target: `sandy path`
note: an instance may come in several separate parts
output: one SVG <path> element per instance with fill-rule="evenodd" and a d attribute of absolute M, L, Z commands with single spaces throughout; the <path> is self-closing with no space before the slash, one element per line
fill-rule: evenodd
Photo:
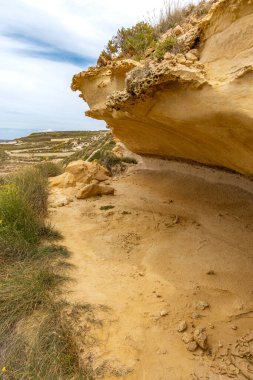
<path fill-rule="evenodd" d="M 139 170 L 112 181 L 117 193 L 113 196 L 73 202 L 66 206 L 51 210 L 51 220 L 64 236 L 64 243 L 72 253 L 70 261 L 76 266 L 72 274 L 75 281 L 71 286 L 70 301 L 104 305 L 110 308 L 104 315 L 103 326 L 95 333 L 98 339 L 94 347 L 94 363 L 98 364 L 106 360 L 112 371 L 103 378 L 110 379 L 118 378 L 136 380 L 155 380 L 228 379 L 228 370 L 221 376 L 220 363 L 226 366 L 227 354 L 217 353 L 215 361 L 211 360 L 215 350 L 222 350 L 241 336 L 253 330 L 252 320 L 253 314 L 253 259 L 252 255 L 253 237 L 253 207 L 252 194 L 235 186 L 205 180 L 204 176 L 192 175 L 188 169 L 178 172 L 167 168 L 161 171 Z M 199 348 L 194 354 L 187 351 L 177 330 L 178 322 L 183 319 L 188 322 L 188 331 L 198 326 L 206 328 L 210 349 L 203 353 Z M 199 301 L 206 301 L 211 306 L 203 311 L 196 309 Z M 101 211 L 100 207 L 107 204 L 115 206 L 111 211 Z M 232 174 L 218 173 L 221 182 L 227 182 L 222 178 Z M 234 378 L 245 379 L 238 372 Z M 211 370 L 212 365 L 219 374 L 215 375 Z M 240 180 L 235 175 L 235 184 L 239 185 Z M 249 191 L 253 184 L 246 181 Z M 211 269 L 215 275 L 206 275 Z"/>

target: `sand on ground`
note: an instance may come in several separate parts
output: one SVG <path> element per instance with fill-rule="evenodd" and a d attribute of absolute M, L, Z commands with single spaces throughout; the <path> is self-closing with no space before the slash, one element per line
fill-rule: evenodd
<path fill-rule="evenodd" d="M 74 201 L 64 206 L 49 209 L 51 222 L 64 236 L 63 243 L 72 252 L 69 260 L 74 267 L 70 274 L 74 281 L 70 285 L 70 292 L 66 297 L 73 303 L 87 303 L 104 306 L 100 325 L 94 327 L 94 342 L 89 348 L 94 366 L 98 367 L 104 362 L 109 370 L 104 372 L 104 379 L 150 380 L 243 379 L 253 379 L 251 348 L 253 336 L 253 183 L 241 176 L 216 170 L 176 163 L 169 163 L 147 160 L 144 164 L 137 166 L 129 172 L 111 180 L 116 190 L 115 195 Z M 208 349 L 189 352 L 182 340 L 182 334 L 177 331 L 178 323 L 183 320 L 187 322 L 189 333 L 197 327 L 205 327 L 208 338 Z M 53 189 L 51 199 L 62 197 L 64 190 Z M 238 355 L 230 350 L 240 350 L 240 341 L 244 347 L 245 355 Z M 110 205 L 115 207 L 104 212 L 99 207 Z M 203 310 L 199 309 L 201 302 L 210 305 Z"/>

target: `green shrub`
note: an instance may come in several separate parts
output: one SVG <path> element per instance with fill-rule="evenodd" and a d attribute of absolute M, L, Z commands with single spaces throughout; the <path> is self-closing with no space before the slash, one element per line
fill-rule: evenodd
<path fill-rule="evenodd" d="M 177 38 L 172 36 L 170 37 L 168 37 L 162 41 L 159 41 L 156 46 L 155 52 L 155 56 L 158 60 L 162 60 L 163 59 L 166 52 L 168 52 L 177 53 L 178 47 Z"/>
<path fill-rule="evenodd" d="M 147 22 L 139 22 L 134 26 L 130 28 L 123 28 L 119 29 L 117 33 L 108 43 L 106 49 L 107 53 L 112 56 L 121 54 L 124 58 L 130 58 L 141 59 L 143 56 L 147 48 L 153 45 L 157 38 L 154 27 Z"/>

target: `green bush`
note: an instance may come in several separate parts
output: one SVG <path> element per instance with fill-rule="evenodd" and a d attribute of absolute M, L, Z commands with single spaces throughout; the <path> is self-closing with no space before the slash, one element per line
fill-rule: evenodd
<path fill-rule="evenodd" d="M 144 55 L 146 49 L 154 44 L 157 39 L 154 27 L 147 22 L 139 22 L 134 26 L 130 28 L 123 28 L 119 29 L 117 33 L 108 43 L 106 48 L 106 52 L 112 56 L 121 54 L 124 58 L 130 58 L 141 59 Z"/>
<path fill-rule="evenodd" d="M 155 56 L 158 60 L 162 60 L 163 59 L 166 52 L 168 52 L 177 53 L 178 47 L 177 38 L 173 36 L 169 37 L 168 37 L 162 41 L 159 41 L 156 46 L 155 52 Z"/>

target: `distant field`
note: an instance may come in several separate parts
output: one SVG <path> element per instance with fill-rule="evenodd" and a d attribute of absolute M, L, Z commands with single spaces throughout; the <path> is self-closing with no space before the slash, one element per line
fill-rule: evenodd
<path fill-rule="evenodd" d="M 17 139 L 12 142 L 0 141 L 0 174 L 6 174 L 18 169 L 23 166 L 45 161 L 60 161 L 66 157 L 70 162 L 72 154 L 74 157 L 86 159 L 95 151 L 102 147 L 109 142 L 111 142 L 110 148 L 114 146 L 110 132 L 102 130 L 104 131 L 73 131 L 36 133 L 32 133 L 31 135 Z"/>
<path fill-rule="evenodd" d="M 62 138 L 60 139 L 69 138 L 85 138 L 91 136 L 95 136 L 99 134 L 108 133 L 108 131 L 104 130 L 102 131 L 73 131 L 53 132 L 49 132 L 33 133 L 26 137 L 24 137 L 17 140 L 21 141 L 30 142 L 49 141 L 52 139 Z"/>

